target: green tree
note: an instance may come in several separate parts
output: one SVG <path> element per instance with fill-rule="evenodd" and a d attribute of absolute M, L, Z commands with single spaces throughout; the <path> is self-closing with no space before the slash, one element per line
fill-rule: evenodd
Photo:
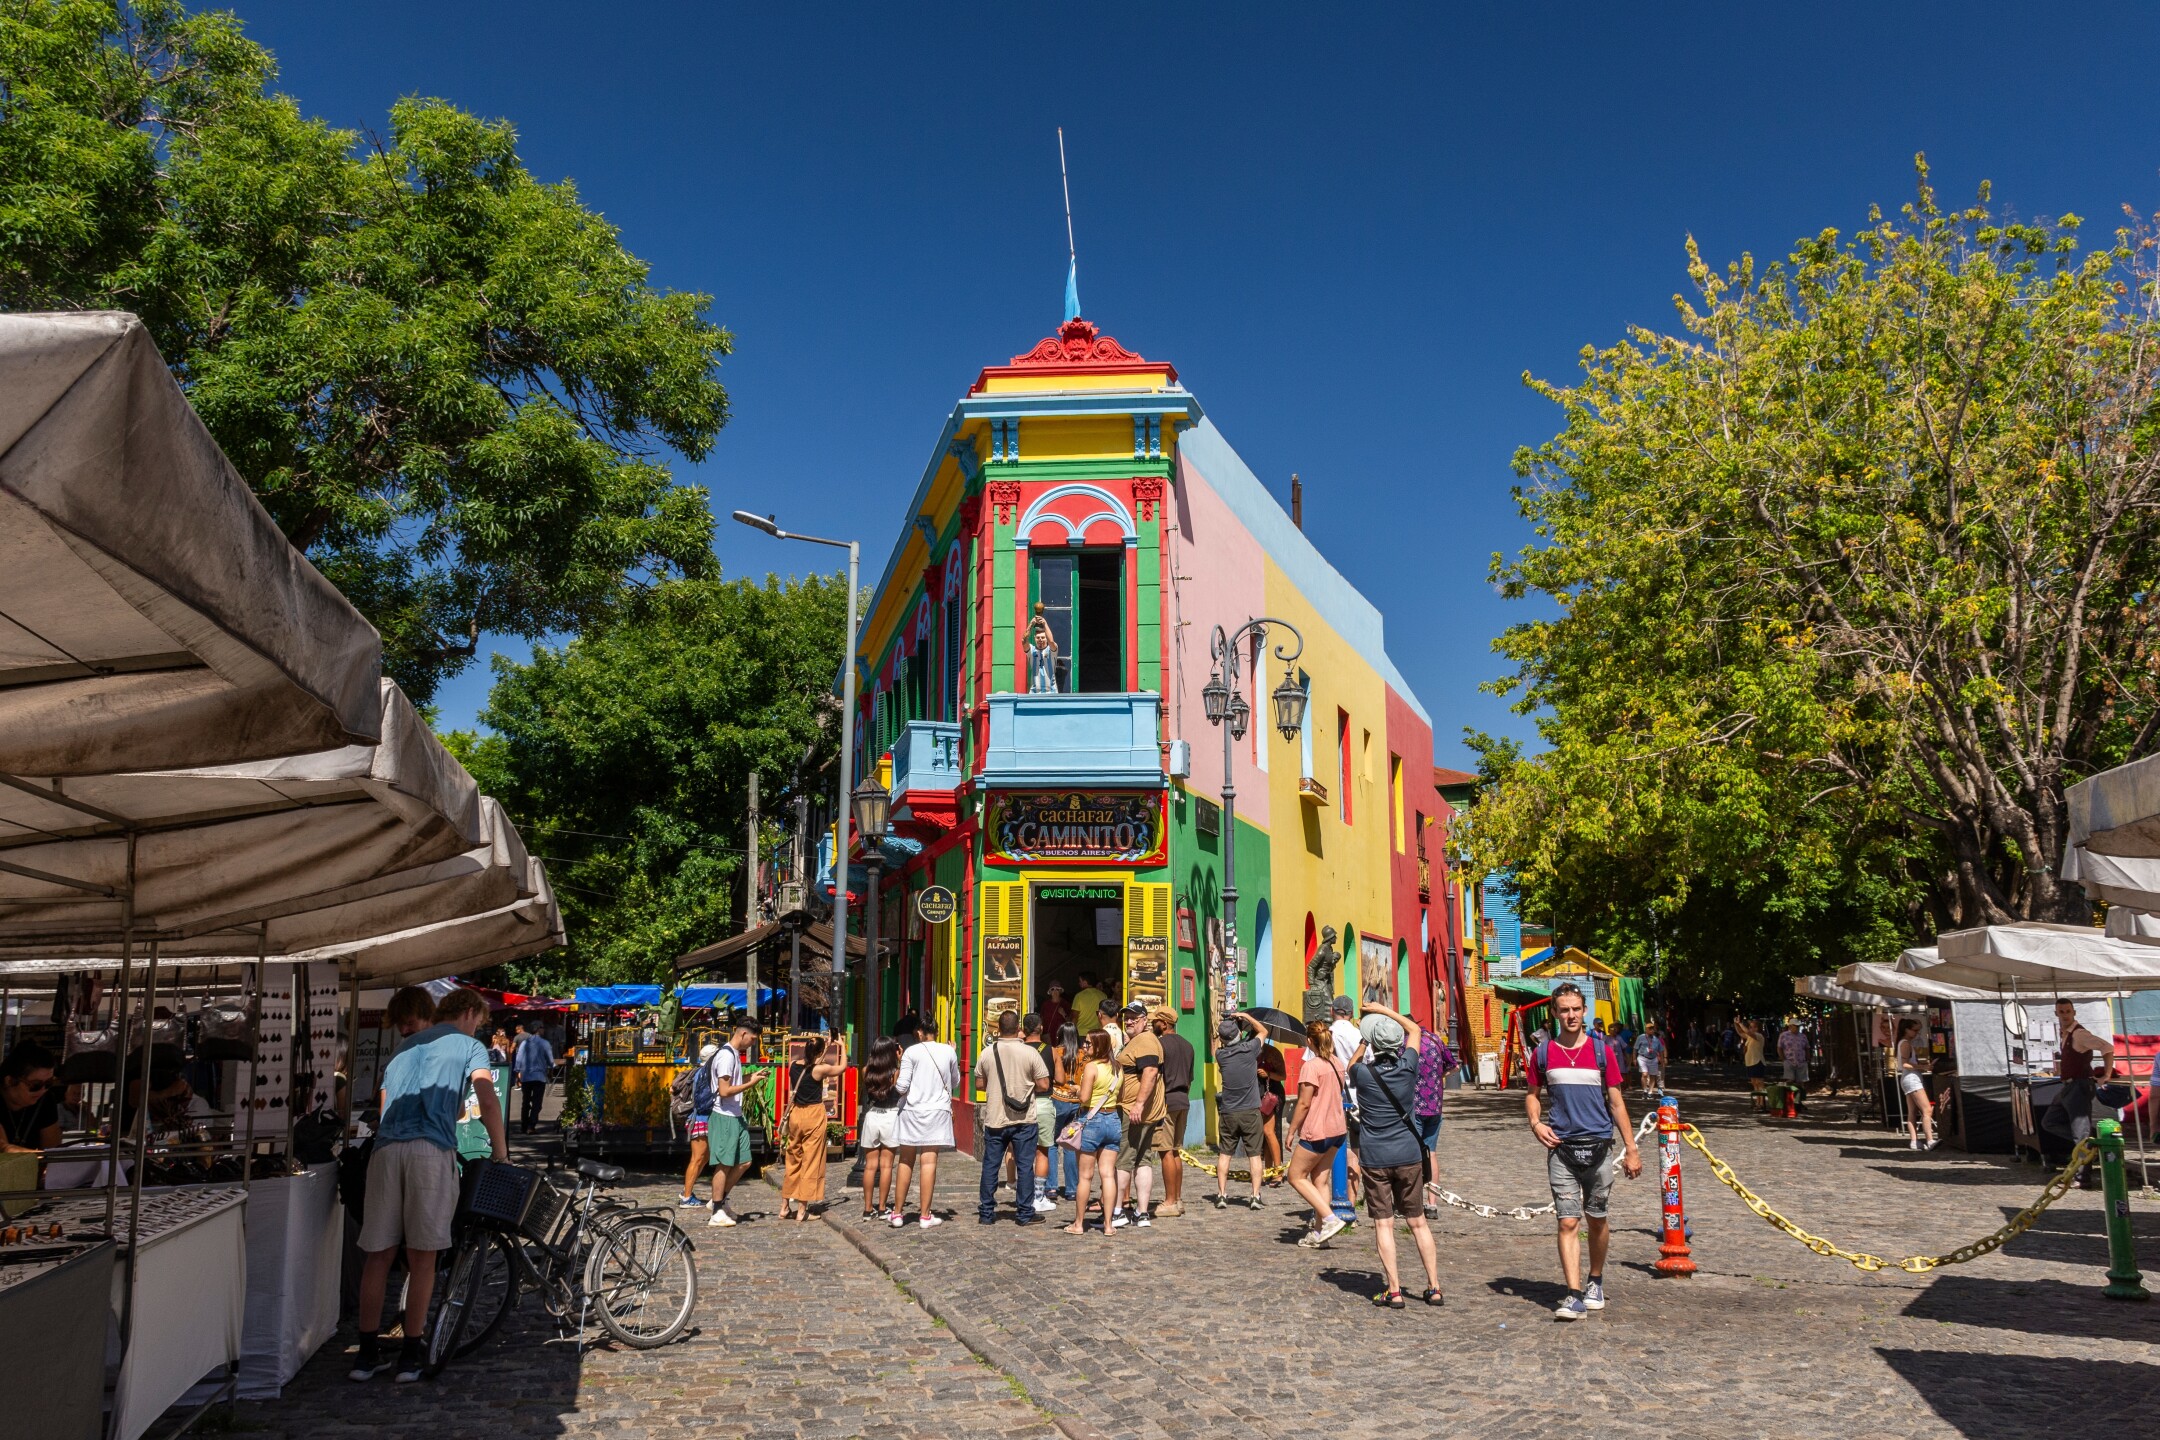
<path fill-rule="evenodd" d="M 763 813 L 778 817 L 794 776 L 819 785 L 834 756 L 838 709 L 831 688 L 843 645 L 845 580 L 813 578 L 799 581 L 672 581 L 640 594 L 560 649 L 538 649 L 529 665 L 495 659 L 496 682 L 483 718 L 493 735 L 455 734 L 452 746 L 519 824 L 530 849 L 545 857 L 569 926 L 569 949 L 513 969 L 516 982 L 530 988 L 662 980 L 673 957 L 733 932 L 747 818 L 746 776 L 759 771 Z"/>
<path fill-rule="evenodd" d="M 0 0 L 0 306 L 18 309 L 117 308 L 141 315 L 203 420 L 291 538 L 384 633 L 386 668 L 420 701 L 471 659 L 483 631 L 536 637 L 573 628 L 600 611 L 628 578 L 716 574 L 704 492 L 674 484 L 663 456 L 704 457 L 728 415 L 716 369 L 731 337 L 705 318 L 709 297 L 653 289 L 646 268 L 568 184 L 539 184 L 519 161 L 512 129 L 424 98 L 396 102 L 381 139 L 329 128 L 274 91 L 275 63 L 226 12 L 191 14 L 174 0 Z"/>
<path fill-rule="evenodd" d="M 1534 758 L 1502 754 L 1473 826 L 1489 863 L 1512 866 L 1522 886 L 1640 944 L 1660 922 L 1702 948 L 1686 960 L 1706 975 L 1727 964 L 1707 952 L 1735 944 L 1777 972 L 1885 951 L 1935 929 L 2087 914 L 2080 888 L 2060 882 L 2068 782 L 2151 751 L 2156 737 L 2154 600 L 2160 495 L 2153 408 L 2159 347 L 2150 230 L 2133 223 L 2104 251 L 2080 254 L 2074 215 L 2048 225 L 1998 222 L 1985 207 L 1939 209 L 1921 162 L 1919 198 L 1850 239 L 1826 230 L 1759 275 L 1748 257 L 1718 273 L 1688 245 L 1692 299 L 1677 299 L 1679 334 L 1638 329 L 1612 348 L 1585 351 L 1580 384 L 1529 383 L 1564 412 L 1560 435 L 1517 456 L 1518 501 L 1538 541 L 1493 569 L 1506 594 L 1550 596 L 1558 616 L 1514 626 L 1495 645 L 1516 667 L 1496 688 L 1535 715 L 1549 749 Z"/>

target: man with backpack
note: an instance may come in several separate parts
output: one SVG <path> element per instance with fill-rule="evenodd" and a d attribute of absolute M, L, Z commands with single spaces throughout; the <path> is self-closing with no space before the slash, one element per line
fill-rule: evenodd
<path fill-rule="evenodd" d="M 1584 1030 L 1586 1007 L 1582 991 L 1569 981 L 1554 988 L 1551 1007 L 1558 1031 L 1532 1048 L 1526 1067 L 1526 1110 L 1532 1132 L 1548 1150 L 1548 1178 L 1558 1219 L 1558 1246 L 1568 1293 L 1555 1308 L 1555 1319 L 1574 1322 L 1607 1303 L 1602 1280 L 1610 1239 L 1607 1205 L 1614 1178 L 1613 1145 L 1616 1137 L 1624 1147 L 1621 1167 L 1630 1179 L 1642 1173 L 1642 1163 L 1625 1105 L 1618 1057 L 1604 1037 Z M 1587 1284 L 1583 1281 L 1577 1235 L 1588 1219 L 1590 1262 Z M 1540 1100 L 1541 1086 L 1550 1090 L 1550 1118 Z"/>
<path fill-rule="evenodd" d="M 686 1068 L 673 1082 L 670 1101 L 671 1117 L 684 1126 L 691 1149 L 678 1209 L 703 1208 L 695 1193 L 696 1183 L 707 1165 L 709 1116 L 712 1109 L 711 1066 L 721 1047 L 708 1043 L 702 1047 L 696 1063 Z"/>

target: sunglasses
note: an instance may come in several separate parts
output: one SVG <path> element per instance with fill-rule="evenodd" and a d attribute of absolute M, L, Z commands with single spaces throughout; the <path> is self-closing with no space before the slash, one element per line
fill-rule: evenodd
<path fill-rule="evenodd" d="M 51 1088 L 54 1082 L 50 1078 L 42 1080 L 35 1080 L 25 1079 L 18 1082 L 31 1094 L 41 1094 Z"/>

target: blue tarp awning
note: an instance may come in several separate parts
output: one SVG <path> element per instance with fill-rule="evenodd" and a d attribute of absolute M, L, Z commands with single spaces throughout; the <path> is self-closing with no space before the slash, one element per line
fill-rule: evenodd
<path fill-rule="evenodd" d="M 628 1008 L 659 1005 L 663 988 L 657 985 L 616 985 L 593 987 L 578 987 L 573 998 L 583 1008 Z M 680 992 L 683 1008 L 696 1010 L 721 1005 L 742 1008 L 747 1005 L 747 988 L 744 984 L 691 986 Z M 759 986 L 759 1003 L 761 1007 L 771 1004 L 779 992 L 769 987 Z"/>

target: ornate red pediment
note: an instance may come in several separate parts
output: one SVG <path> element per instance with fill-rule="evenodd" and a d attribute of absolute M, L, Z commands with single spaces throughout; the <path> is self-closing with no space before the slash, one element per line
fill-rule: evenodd
<path fill-rule="evenodd" d="M 1150 362 L 1111 337 L 1102 334 L 1098 326 L 1080 317 L 1064 323 L 1055 335 L 1044 338 L 1028 351 L 1013 357 L 1007 366 L 984 369 L 974 388 L 978 393 L 990 376 L 1027 373 L 1121 370 L 1139 370 L 1161 375 L 1167 383 L 1176 383 L 1175 368 L 1163 362 Z"/>
<path fill-rule="evenodd" d="M 1109 365 L 1147 364 L 1143 357 L 1127 349 L 1114 338 L 1102 335 L 1096 325 L 1082 318 L 1075 318 L 1062 325 L 1057 335 L 1044 338 L 1028 352 L 1012 357 L 1011 367 L 1068 366 L 1082 364 Z"/>

